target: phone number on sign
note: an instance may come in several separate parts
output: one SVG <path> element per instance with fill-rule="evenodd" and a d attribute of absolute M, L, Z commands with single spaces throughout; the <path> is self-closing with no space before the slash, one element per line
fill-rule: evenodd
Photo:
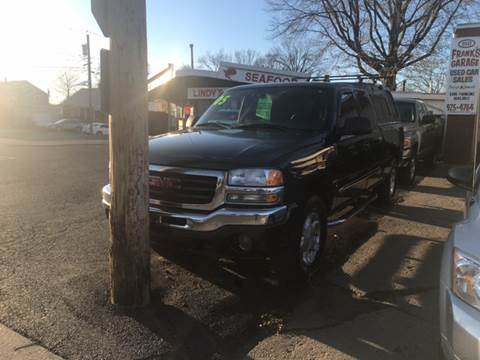
<path fill-rule="evenodd" d="M 447 104 L 447 111 L 450 113 L 474 113 L 475 109 L 474 108 L 474 104 L 470 104 L 472 103 L 468 104 Z"/>

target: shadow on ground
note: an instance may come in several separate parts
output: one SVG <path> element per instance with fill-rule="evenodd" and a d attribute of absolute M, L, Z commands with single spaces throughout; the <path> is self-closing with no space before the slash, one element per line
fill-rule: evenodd
<path fill-rule="evenodd" d="M 347 355 L 359 359 L 401 359 L 438 359 L 437 339 L 438 329 L 438 315 L 437 292 L 442 244 L 416 236 L 386 235 L 371 260 L 353 272 L 336 269 L 327 282 L 320 281 L 312 290 L 307 301 L 298 307 L 287 328 L 289 335 L 294 335 L 303 339 L 305 347 L 296 345 L 295 353 L 302 359 L 302 351 L 307 357 L 306 346 L 315 342 L 319 356 L 322 351 L 343 357 Z M 418 248 L 422 248 L 422 257 L 413 256 Z"/>
<path fill-rule="evenodd" d="M 403 358 L 414 359 L 437 359 L 437 288 L 442 241 L 429 238 L 428 233 L 412 235 L 378 232 L 376 220 L 384 215 L 394 218 L 445 228 L 449 228 L 460 216 L 458 211 L 435 208 L 416 207 L 399 204 L 389 211 L 366 214 L 331 232 L 325 261 L 308 286 L 298 284 L 276 285 L 268 281 L 268 266 L 253 261 L 240 263 L 176 253 L 170 253 L 157 249 L 164 257 L 152 256 L 152 278 L 153 300 L 151 306 L 127 314 L 170 344 L 171 350 L 161 358 L 171 359 L 249 358 L 264 358 L 253 350 L 262 339 L 267 343 L 273 358 L 287 358 L 293 347 L 298 358 L 319 358 L 328 353 L 367 359 Z M 460 197 L 458 190 L 417 184 L 414 191 Z M 441 178 L 440 171 L 435 170 L 436 177 Z M 302 339 L 300 343 L 294 343 L 294 338 Z"/>

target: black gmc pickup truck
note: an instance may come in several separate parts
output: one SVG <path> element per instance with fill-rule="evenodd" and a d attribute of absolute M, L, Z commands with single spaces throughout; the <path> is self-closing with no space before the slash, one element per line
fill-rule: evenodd
<path fill-rule="evenodd" d="M 397 109 L 389 91 L 380 85 L 356 83 L 307 82 L 309 83 L 250 85 L 232 88 L 219 97 L 192 128 L 156 137 L 150 140 L 150 205 L 152 242 L 179 247 L 185 246 L 225 256 L 240 257 L 273 257 L 280 253 L 288 254 L 299 274 L 308 274 L 317 266 L 326 242 L 328 228 L 343 223 L 379 197 L 387 203 L 392 202 L 396 190 L 397 168 L 402 156 L 403 135 Z M 110 185 L 103 188 L 103 202 L 108 210 L 110 202 Z"/>

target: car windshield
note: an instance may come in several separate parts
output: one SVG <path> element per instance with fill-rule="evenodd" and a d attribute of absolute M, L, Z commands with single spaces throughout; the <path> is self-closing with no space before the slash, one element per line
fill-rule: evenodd
<path fill-rule="evenodd" d="M 397 102 L 397 106 L 399 111 L 400 117 L 402 122 L 414 122 L 415 120 L 415 105 L 414 103 L 404 102 Z"/>
<path fill-rule="evenodd" d="M 273 129 L 322 130 L 326 128 L 327 122 L 328 95 L 325 89 L 310 87 L 288 87 L 264 87 L 240 89 L 233 89 L 218 98 L 209 108 L 199 120 L 195 127 L 205 127 L 209 126 L 221 128 L 250 127 L 269 128 Z"/>

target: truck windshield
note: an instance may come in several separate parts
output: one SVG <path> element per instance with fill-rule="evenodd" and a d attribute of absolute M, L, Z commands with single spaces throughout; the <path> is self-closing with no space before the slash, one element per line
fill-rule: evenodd
<path fill-rule="evenodd" d="M 406 102 L 397 102 L 397 106 L 399 111 L 400 117 L 402 122 L 414 122 L 415 120 L 415 105 L 414 103 Z"/>
<path fill-rule="evenodd" d="M 195 127 L 205 127 L 209 126 L 221 128 L 252 127 L 279 129 L 314 130 L 324 130 L 327 125 L 327 108 L 328 100 L 326 90 L 312 87 L 286 87 L 264 87 L 241 89 L 233 89 L 226 92 L 214 102 L 198 121 Z"/>

